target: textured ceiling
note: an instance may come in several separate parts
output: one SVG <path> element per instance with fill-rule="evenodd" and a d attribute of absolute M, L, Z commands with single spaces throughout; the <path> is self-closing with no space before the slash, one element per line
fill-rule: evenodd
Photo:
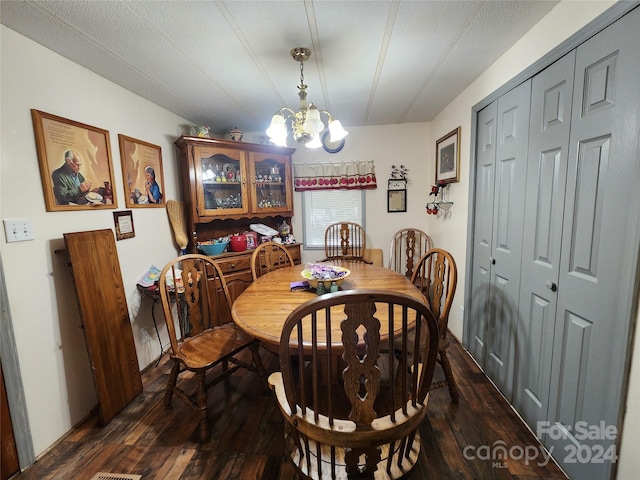
<path fill-rule="evenodd" d="M 272 114 L 281 106 L 298 107 L 299 66 L 288 53 L 295 46 L 309 47 L 313 53 L 304 70 L 309 100 L 342 121 L 344 127 L 430 121 L 469 84 L 559 2 L 511 0 L 487 1 L 395 1 L 373 0 L 363 1 L 295 0 L 281 1 L 67 0 L 63 1 L 1 0 L 0 9 L 1 23 L 137 94 L 197 124 L 210 126 L 214 133 L 224 133 L 234 127 L 253 132 L 266 130 Z"/>

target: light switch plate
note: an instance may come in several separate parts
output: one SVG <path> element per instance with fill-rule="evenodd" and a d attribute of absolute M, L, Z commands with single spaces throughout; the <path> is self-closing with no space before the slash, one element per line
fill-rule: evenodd
<path fill-rule="evenodd" d="M 4 219 L 3 221 L 7 243 L 33 240 L 34 238 L 31 220 L 27 219 Z"/>

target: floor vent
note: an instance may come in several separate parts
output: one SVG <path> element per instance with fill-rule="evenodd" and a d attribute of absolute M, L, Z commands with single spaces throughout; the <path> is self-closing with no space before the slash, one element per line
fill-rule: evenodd
<path fill-rule="evenodd" d="M 109 473 L 103 472 L 99 472 L 89 480 L 140 480 L 143 475 L 129 474 Z"/>

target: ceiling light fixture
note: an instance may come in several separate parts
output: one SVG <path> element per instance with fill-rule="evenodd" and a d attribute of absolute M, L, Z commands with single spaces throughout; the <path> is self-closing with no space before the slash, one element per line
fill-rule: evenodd
<path fill-rule="evenodd" d="M 287 107 L 282 107 L 273 115 L 270 126 L 266 132 L 273 143 L 279 146 L 285 146 L 288 133 L 287 121 L 290 121 L 291 134 L 295 140 L 310 148 L 314 148 L 322 146 L 320 133 L 326 128 L 319 115 L 324 112 L 328 117 L 328 128 L 331 141 L 336 142 L 344 138 L 348 133 L 342 126 L 339 120 L 334 119 L 328 111 L 319 109 L 312 103 L 307 104 L 307 87 L 304 83 L 304 63 L 311 55 L 311 50 L 303 47 L 296 47 L 290 51 L 292 58 L 300 64 L 300 82 L 298 86 L 300 103 L 297 112 Z"/>

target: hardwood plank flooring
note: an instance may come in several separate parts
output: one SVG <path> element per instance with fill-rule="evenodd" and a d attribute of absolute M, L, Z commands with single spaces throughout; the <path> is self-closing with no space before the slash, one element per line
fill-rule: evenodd
<path fill-rule="evenodd" d="M 143 393 L 103 428 L 95 414 L 76 427 L 29 468 L 13 477 L 13 480 L 89 480 L 98 472 L 142 475 L 143 480 L 249 479 L 288 480 L 295 478 L 294 470 L 283 457 L 283 422 L 272 392 L 256 374 L 240 370 L 226 382 L 213 387 L 209 393 L 209 409 L 212 433 L 206 444 L 198 442 L 198 419 L 196 414 L 175 397 L 171 409 L 163 406 L 163 392 L 171 366 L 166 355 L 157 367 L 153 363 L 143 374 Z M 427 479 L 503 479 L 534 480 L 567 478 L 552 460 L 545 464 L 539 443 L 460 345 L 453 340 L 448 352 L 459 389 L 461 402 L 452 405 L 446 387 L 430 393 L 428 420 L 420 428 L 423 444 L 418 464 L 407 478 L 412 480 Z M 277 358 L 262 348 L 263 359 L 270 372 L 278 369 Z M 507 451 L 507 458 L 499 459 L 486 458 L 499 451 L 499 445 Z M 521 454 L 526 449 L 537 456 L 527 461 Z M 437 366 L 436 377 L 442 374 Z"/>

